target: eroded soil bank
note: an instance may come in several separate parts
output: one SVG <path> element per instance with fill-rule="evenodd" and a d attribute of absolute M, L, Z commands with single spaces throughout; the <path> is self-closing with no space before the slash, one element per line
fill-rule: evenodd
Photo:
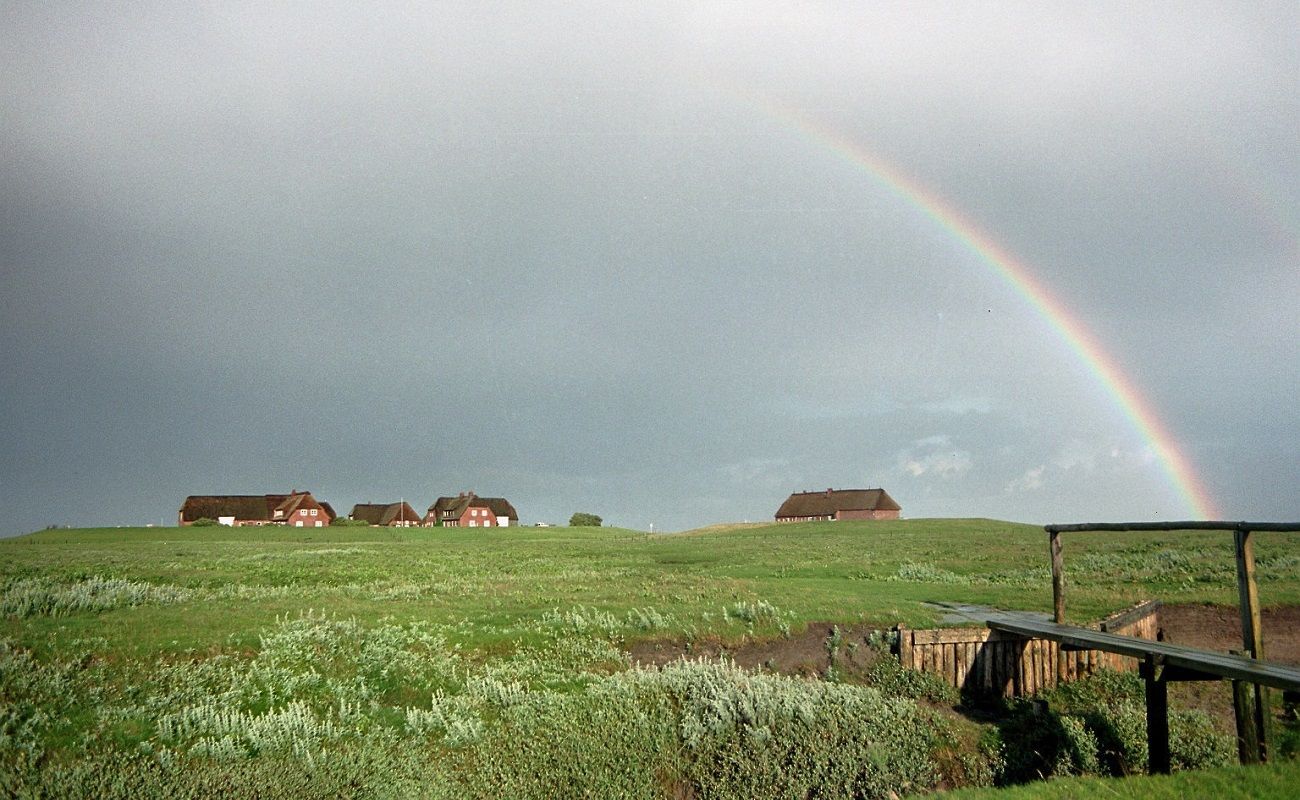
<path fill-rule="evenodd" d="M 661 665 L 683 658 L 729 658 L 742 667 L 754 669 L 760 668 L 784 674 L 817 675 L 828 666 L 832 629 L 838 629 L 842 641 L 835 647 L 837 664 L 841 666 L 866 667 L 876 652 L 867 645 L 867 639 L 877 628 L 866 625 L 851 625 L 817 622 L 788 637 L 724 645 L 712 640 L 689 642 L 681 640 L 644 641 L 635 643 L 630 650 L 633 661 L 648 665 Z M 1195 604 L 1191 605 L 1163 605 L 1160 622 L 1166 641 L 1223 652 L 1241 648 L 1240 618 L 1236 607 Z M 1262 615 L 1267 659 L 1281 663 L 1300 665 L 1300 606 L 1265 607 Z"/>

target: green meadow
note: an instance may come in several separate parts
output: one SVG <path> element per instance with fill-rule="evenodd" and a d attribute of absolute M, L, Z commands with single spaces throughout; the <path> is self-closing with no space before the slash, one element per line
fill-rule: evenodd
<path fill-rule="evenodd" d="M 686 648 L 784 640 L 815 622 L 869 628 L 934 625 L 943 615 L 930 602 L 961 602 L 1040 611 L 1051 607 L 1046 536 L 1039 527 L 988 520 L 913 520 L 718 527 L 660 536 L 616 528 L 415 529 L 153 528 L 44 531 L 0 544 L 0 795 L 95 796 L 614 797 L 886 796 L 1012 782 L 1019 728 L 961 716 L 941 688 L 885 668 L 807 678 L 701 660 L 642 668 L 628 654 L 637 642 L 665 640 Z M 1065 539 L 1069 615 L 1082 623 L 1149 597 L 1176 603 L 1236 603 L 1231 536 L 1209 533 L 1077 534 Z M 1038 774 L 1085 775 L 1135 770 L 1144 763 L 1131 735 L 1108 744 L 1086 725 L 1089 712 L 1078 695 L 1063 699 L 1064 752 Z M 1300 540 L 1257 533 L 1258 575 L 1265 604 L 1300 604 Z M 1190 716 L 1184 728 L 1185 767 L 1224 763 L 1224 733 Z M 1130 719 L 1132 708 L 1099 698 L 1116 720 Z M 1098 695 L 1130 697 L 1127 684 Z"/>

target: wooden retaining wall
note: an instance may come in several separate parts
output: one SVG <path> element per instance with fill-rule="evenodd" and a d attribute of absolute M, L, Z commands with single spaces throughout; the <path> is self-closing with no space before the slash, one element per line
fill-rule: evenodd
<path fill-rule="evenodd" d="M 1120 671 L 1137 670 L 1137 659 L 1094 650 L 1061 650 L 1057 643 L 976 627 L 913 630 L 898 626 L 898 655 L 903 666 L 938 676 L 964 693 L 981 696 L 1017 697 L 1032 694 L 1057 684 L 1058 667 L 1065 681 L 1077 680 L 1103 668 Z M 1111 616 L 1099 624 L 1100 630 L 1123 635 L 1155 640 L 1159 631 L 1159 601 L 1148 601 Z"/>

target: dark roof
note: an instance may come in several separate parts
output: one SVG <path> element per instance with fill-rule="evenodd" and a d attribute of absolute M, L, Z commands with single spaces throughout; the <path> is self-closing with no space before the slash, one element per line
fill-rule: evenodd
<path fill-rule="evenodd" d="M 350 515 L 351 519 L 364 521 L 372 525 L 386 526 L 395 521 L 403 521 L 420 522 L 421 518 L 407 502 L 384 504 L 358 504 L 354 506 Z"/>
<path fill-rule="evenodd" d="M 283 496 L 278 496 L 275 503 L 270 502 L 272 496 L 262 495 L 229 495 L 225 496 L 188 496 L 180 509 L 182 521 L 191 522 L 201 518 L 216 519 L 220 517 L 232 516 L 239 520 L 252 519 L 258 520 L 271 518 L 271 509 L 278 504 Z"/>
<path fill-rule="evenodd" d="M 833 516 L 839 511 L 882 510 L 902 510 L 900 506 L 882 489 L 864 489 L 836 490 L 829 489 L 819 492 L 792 493 L 775 514 L 776 518 L 791 517 L 804 517 Z"/>
<path fill-rule="evenodd" d="M 240 520 L 263 520 L 284 519 L 308 497 L 323 508 L 331 519 L 335 516 L 328 504 L 316 501 L 309 492 L 292 492 L 288 494 L 188 496 L 180 509 L 182 520 L 189 523 L 201 518 L 217 519 L 228 516 Z M 278 508 L 285 512 L 279 517 L 275 517 L 273 512 Z"/>
<path fill-rule="evenodd" d="M 504 516 L 513 521 L 518 521 L 518 514 L 512 505 L 504 498 L 490 497 L 479 497 L 470 492 L 452 497 L 440 497 L 428 508 L 428 513 L 435 514 L 437 519 L 458 519 L 470 505 L 472 500 L 473 507 L 486 507 L 490 509 L 494 516 Z"/>

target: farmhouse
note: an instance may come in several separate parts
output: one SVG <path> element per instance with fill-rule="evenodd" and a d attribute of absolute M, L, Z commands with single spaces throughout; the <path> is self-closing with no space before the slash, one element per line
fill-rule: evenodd
<path fill-rule="evenodd" d="M 277 524 L 298 527 L 326 527 L 337 515 L 328 503 L 317 501 L 311 493 L 293 490 L 290 494 L 188 496 L 178 513 L 178 524 L 182 526 L 192 525 L 196 520 L 206 518 L 228 526 L 254 526 Z"/>
<path fill-rule="evenodd" d="M 841 490 L 827 489 L 823 492 L 807 492 L 793 493 L 780 507 L 775 515 L 776 522 L 792 522 L 834 520 L 874 520 L 899 519 L 901 508 L 883 489 L 853 489 Z"/>
<path fill-rule="evenodd" d="M 454 497 L 440 497 L 429 508 L 425 518 L 425 524 L 429 526 L 458 527 L 504 527 L 517 526 L 519 518 L 513 506 L 503 498 L 478 497 L 472 492 L 463 492 Z"/>
<path fill-rule="evenodd" d="M 421 525 L 423 521 L 420 515 L 407 503 L 403 502 L 384 504 L 356 504 L 349 515 L 350 519 L 366 522 L 373 526 L 409 527 Z"/>

